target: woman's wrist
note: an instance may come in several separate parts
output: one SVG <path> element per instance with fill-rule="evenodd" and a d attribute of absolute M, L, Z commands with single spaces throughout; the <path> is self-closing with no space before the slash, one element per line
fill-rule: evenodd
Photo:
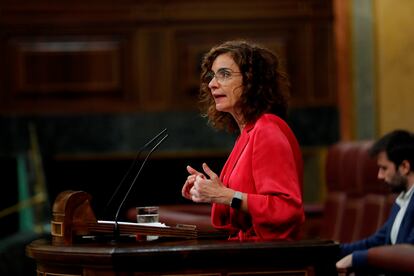
<path fill-rule="evenodd" d="M 217 198 L 215 200 L 211 200 L 214 202 L 219 204 L 223 204 L 229 206 L 230 206 L 231 201 L 235 192 L 235 190 L 225 187 L 223 191 L 219 193 Z"/>

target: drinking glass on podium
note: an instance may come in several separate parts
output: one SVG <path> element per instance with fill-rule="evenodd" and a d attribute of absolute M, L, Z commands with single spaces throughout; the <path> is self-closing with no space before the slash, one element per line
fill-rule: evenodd
<path fill-rule="evenodd" d="M 157 206 L 145 206 L 141 207 L 136 207 L 137 217 L 137 223 L 143 225 L 154 226 L 156 226 L 160 227 L 161 225 L 159 222 L 159 207 Z M 146 241 L 149 241 L 158 239 L 158 236 L 155 236 L 150 235 L 146 236 Z"/>
<path fill-rule="evenodd" d="M 136 208 L 137 214 L 137 222 L 140 223 L 158 223 L 159 221 L 159 207 L 157 206 L 146 206 L 142 207 L 138 207 Z"/>

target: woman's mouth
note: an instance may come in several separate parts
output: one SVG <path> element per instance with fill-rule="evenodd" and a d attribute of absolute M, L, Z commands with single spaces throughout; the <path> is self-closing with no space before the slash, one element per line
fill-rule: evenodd
<path fill-rule="evenodd" d="M 224 94 L 213 94 L 213 97 L 216 99 L 218 99 L 226 97 Z"/>

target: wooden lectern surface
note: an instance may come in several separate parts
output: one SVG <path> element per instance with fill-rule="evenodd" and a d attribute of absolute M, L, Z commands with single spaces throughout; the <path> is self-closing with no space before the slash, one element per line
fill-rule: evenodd
<path fill-rule="evenodd" d="M 335 263 L 339 245 L 331 241 L 312 241 L 246 242 L 230 241 L 223 239 L 217 239 L 218 235 L 180 227 L 155 228 L 147 226 L 119 223 L 115 229 L 115 222 L 107 222 L 103 223 L 97 220 L 90 204 L 91 196 L 83 191 L 65 191 L 59 194 L 53 205 L 51 227 L 51 240 L 38 240 L 33 242 L 26 247 L 26 254 L 37 262 L 37 276 L 73 276 L 77 275 L 88 276 L 101 275 L 105 276 L 122 275 L 205 275 L 233 276 L 242 275 L 290 275 L 336 275 Z M 153 241 L 135 241 L 136 235 L 141 236 L 153 235 L 161 237 Z M 119 238 L 134 236 L 133 240 L 121 242 Z M 115 236 L 117 242 L 109 240 Z"/>
<path fill-rule="evenodd" d="M 338 244 L 331 241 L 312 241 L 246 242 L 206 239 L 183 239 L 161 238 L 155 241 L 84 243 L 72 245 L 54 245 L 50 240 L 37 240 L 28 245 L 26 249 L 27 255 L 36 260 L 38 275 L 83 275 L 87 276 L 98 275 L 231 275 L 325 275 L 336 275 L 335 262 L 338 251 Z"/>

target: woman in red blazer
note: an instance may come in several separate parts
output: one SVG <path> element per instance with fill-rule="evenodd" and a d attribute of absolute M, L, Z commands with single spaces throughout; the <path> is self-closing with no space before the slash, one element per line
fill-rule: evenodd
<path fill-rule="evenodd" d="M 212 223 L 215 228 L 228 230 L 230 239 L 248 240 L 297 239 L 304 216 L 302 197 L 302 183 L 303 165 L 299 145 L 293 133 L 285 122 L 289 84 L 287 76 L 281 69 L 279 59 L 267 49 L 242 41 L 229 41 L 212 48 L 203 59 L 200 90 L 201 102 L 206 116 L 213 127 L 239 133 L 233 149 L 219 177 L 207 165 L 203 163 L 203 173 L 197 171 L 188 165 L 187 170 L 189 175 L 182 189 L 183 196 L 195 202 L 212 202 Z"/>

